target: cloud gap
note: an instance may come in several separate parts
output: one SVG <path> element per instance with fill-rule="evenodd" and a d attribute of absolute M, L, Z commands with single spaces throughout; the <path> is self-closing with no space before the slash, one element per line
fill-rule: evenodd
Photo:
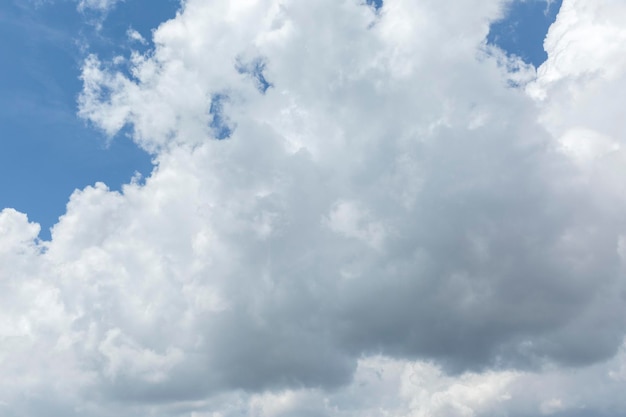
<path fill-rule="evenodd" d="M 367 4 L 374 7 L 377 11 L 381 9 L 383 5 L 383 0 L 367 0 Z"/>
<path fill-rule="evenodd" d="M 216 139 L 221 140 L 228 139 L 231 135 L 234 129 L 229 123 L 228 117 L 224 113 L 224 102 L 228 101 L 229 97 L 225 94 L 219 93 L 212 95 L 209 113 L 212 117 L 210 125 L 213 134 Z"/>
<path fill-rule="evenodd" d="M 562 0 L 552 0 L 548 1 L 538 0 L 514 0 L 506 6 L 504 15 L 500 20 L 492 22 L 487 39 L 487 44 L 499 47 L 510 56 L 517 56 L 525 62 L 538 67 L 548 58 L 543 46 L 543 42 L 550 26 L 555 20 L 561 6 Z"/>
<path fill-rule="evenodd" d="M 236 63 L 236 68 L 239 73 L 249 75 L 253 79 L 258 90 L 264 95 L 269 87 L 273 87 L 272 83 L 268 81 L 263 73 L 266 67 L 266 61 L 262 58 L 257 58 L 247 63 L 241 60 Z"/>

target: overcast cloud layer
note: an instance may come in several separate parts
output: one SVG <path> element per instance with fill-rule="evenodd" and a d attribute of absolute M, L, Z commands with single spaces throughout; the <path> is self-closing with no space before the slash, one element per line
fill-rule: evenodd
<path fill-rule="evenodd" d="M 626 152 L 622 97 L 626 97 L 626 3 L 616 0 L 565 0 L 544 44 L 550 58 L 537 70 L 484 44 L 490 23 L 502 15 L 503 0 L 386 0 L 379 11 L 357 0 L 186 0 L 177 16 L 153 32 L 154 51 L 103 62 L 91 55 L 84 63 L 79 115 L 110 135 L 129 130 L 135 142 L 154 156 L 155 170 L 147 179 L 137 178 L 118 194 L 100 183 L 74 193 L 49 242 L 37 240 L 39 226 L 11 208 L 0 212 L 0 413 L 4 416 L 157 416 L 161 417 L 294 416 L 610 416 L 626 414 L 626 279 Z"/>

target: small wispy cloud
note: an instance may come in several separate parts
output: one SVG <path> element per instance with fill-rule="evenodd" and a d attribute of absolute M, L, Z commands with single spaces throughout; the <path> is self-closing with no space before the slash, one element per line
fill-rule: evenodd
<path fill-rule="evenodd" d="M 103 12 L 106 12 L 110 10 L 118 3 L 125 0 L 79 0 L 78 5 L 79 10 L 83 11 L 86 10 L 91 10 Z"/>
<path fill-rule="evenodd" d="M 147 42 L 145 38 L 136 30 L 130 27 L 127 31 L 127 38 L 131 41 L 137 42 L 143 45 L 147 44 Z"/>

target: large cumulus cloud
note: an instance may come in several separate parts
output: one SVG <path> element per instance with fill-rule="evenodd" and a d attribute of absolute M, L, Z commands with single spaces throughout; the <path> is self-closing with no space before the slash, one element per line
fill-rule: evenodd
<path fill-rule="evenodd" d="M 3 372 L 13 381 L 0 386 L 8 415 L 42 415 L 54 405 L 61 415 L 235 415 L 243 410 L 258 416 L 318 415 L 410 415 L 415 416 L 606 412 L 605 404 L 625 410 L 615 394 L 624 381 L 624 259 L 626 252 L 622 175 L 624 129 L 615 92 L 624 88 L 623 44 L 605 42 L 623 33 L 624 7 L 608 0 L 592 3 L 567 0 L 545 43 L 550 58 L 538 71 L 483 44 L 490 23 L 502 13 L 502 1 L 457 1 L 454 6 L 437 1 L 387 0 L 379 11 L 359 1 L 187 0 L 178 15 L 154 31 L 155 50 L 106 63 L 91 55 L 83 67 L 84 89 L 79 99 L 80 115 L 112 136 L 128 127 L 135 142 L 154 156 L 155 169 L 145 182 L 138 178 L 116 193 L 100 183 L 74 193 L 49 242 L 37 241 L 38 226 L 9 208 L 0 214 L 0 272 L 7 302 L 2 304 Z M 569 366 L 582 369 L 586 378 L 597 380 L 597 395 L 565 395 L 582 387 L 585 378 L 567 378 Z M 596 61 L 580 58 L 589 50 L 596 54 Z"/>

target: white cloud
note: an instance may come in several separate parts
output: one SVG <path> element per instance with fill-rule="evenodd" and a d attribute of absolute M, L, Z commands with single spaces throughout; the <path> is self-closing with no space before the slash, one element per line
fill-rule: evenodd
<path fill-rule="evenodd" d="M 145 38 L 136 30 L 131 28 L 129 28 L 127 32 L 127 36 L 129 40 L 145 45 L 147 42 Z"/>
<path fill-rule="evenodd" d="M 80 115 L 112 136 L 128 125 L 136 142 L 154 155 L 156 167 L 143 186 L 134 181 L 118 193 L 99 183 L 74 193 L 49 242 L 36 241 L 38 227 L 12 209 L 0 213 L 0 281 L 4 286 L 1 327 L 2 349 L 0 397 L 10 415 L 165 416 L 379 416 L 459 416 L 600 413 L 607 407 L 626 410 L 619 394 L 623 386 L 625 196 L 622 188 L 624 126 L 616 93 L 626 87 L 618 44 L 597 53 L 604 70 L 584 67 L 580 49 L 603 49 L 604 36 L 624 24 L 623 6 L 609 0 L 588 3 L 567 0 L 546 41 L 550 60 L 536 74 L 522 64 L 484 53 L 484 37 L 502 7 L 501 1 L 458 1 L 454 7 L 439 1 L 387 0 L 378 13 L 357 0 L 302 2 L 288 0 L 218 1 L 187 0 L 177 16 L 154 31 L 154 52 L 130 56 L 131 71 L 91 56 L 84 63 Z M 214 139 L 223 122 L 233 131 L 227 140 Z M 564 36 L 586 41 L 560 43 Z M 511 79 L 527 88 L 510 88 Z"/>
<path fill-rule="evenodd" d="M 78 0 L 78 6 L 79 10 L 93 10 L 101 12 L 105 12 L 110 10 L 119 2 L 125 0 Z"/>
<path fill-rule="evenodd" d="M 384 236 L 386 232 L 383 225 L 369 219 L 369 213 L 358 205 L 358 203 L 347 201 L 339 201 L 334 204 L 329 213 L 325 221 L 329 228 L 335 232 L 346 237 L 360 240 L 364 243 L 375 248 L 380 248 L 383 243 Z"/>

